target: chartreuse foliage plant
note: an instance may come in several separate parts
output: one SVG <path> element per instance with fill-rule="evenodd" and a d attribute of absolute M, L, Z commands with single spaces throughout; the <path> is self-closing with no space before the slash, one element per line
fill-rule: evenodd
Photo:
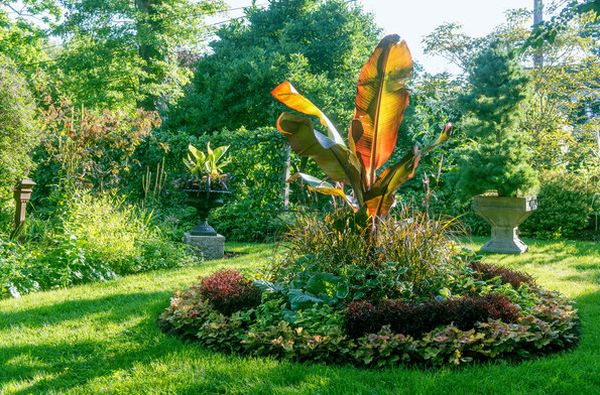
<path fill-rule="evenodd" d="M 269 266 L 252 275 L 230 271 L 220 271 L 202 279 L 186 291 L 177 293 L 158 321 L 164 331 L 197 341 L 208 349 L 292 360 L 369 367 L 391 367 L 401 365 L 437 366 L 456 365 L 495 359 L 522 359 L 575 346 L 578 340 L 579 319 L 571 301 L 556 293 L 543 290 L 526 274 L 480 263 L 458 241 L 459 230 L 454 220 L 432 217 L 406 205 L 393 216 L 387 215 L 395 200 L 395 192 L 414 172 L 420 157 L 448 139 L 451 127 L 447 124 L 438 139 L 423 150 L 411 149 L 400 161 L 378 173 L 394 149 L 402 116 L 407 104 L 408 92 L 404 86 L 411 72 L 412 62 L 406 44 L 396 36 L 388 36 L 381 41 L 360 74 L 354 117 L 349 130 L 349 148 L 326 116 L 287 81 L 275 88 L 272 95 L 293 109 L 318 118 L 326 133 L 315 131 L 311 119 L 289 113 L 282 113 L 276 126 L 297 153 L 312 158 L 337 185 L 296 172 L 314 191 L 342 198 L 355 213 L 340 209 L 323 215 L 303 216 L 289 232 L 285 250 Z M 350 184 L 351 193 L 343 187 Z"/>
<path fill-rule="evenodd" d="M 21 240 L 10 240 L 0 232 L 0 299 L 11 296 L 16 298 L 31 292 L 71 286 L 96 281 L 106 282 L 122 275 L 194 264 L 198 260 L 181 244 L 174 243 L 156 226 L 151 212 L 126 202 L 124 198 L 106 193 L 93 195 L 88 191 L 78 191 L 62 201 L 54 216 L 44 219 L 34 215 L 28 216 L 28 224 L 21 236 Z"/>
<path fill-rule="evenodd" d="M 188 147 L 188 153 L 187 158 L 183 161 L 193 181 L 204 183 L 206 189 L 215 188 L 215 183 L 226 190 L 226 180 L 227 176 L 224 172 L 224 167 L 230 163 L 229 159 L 225 157 L 229 146 L 221 146 L 211 150 L 210 141 L 205 152 L 199 150 L 191 144 Z"/>
<path fill-rule="evenodd" d="M 290 82 L 285 81 L 272 91 L 273 96 L 288 107 L 304 114 L 317 117 L 327 134 L 315 130 L 312 121 L 308 118 L 285 112 L 278 117 L 277 128 L 287 139 L 294 151 L 300 155 L 313 158 L 328 178 L 340 184 L 335 186 L 328 182 L 302 173 L 297 173 L 315 192 L 340 197 L 356 212 L 364 210 L 374 219 L 387 215 L 395 201 L 395 194 L 402 184 L 412 177 L 421 157 L 447 140 L 451 132 L 451 125 L 447 124 L 436 141 L 421 151 L 416 146 L 407 152 L 401 160 L 377 174 L 377 170 L 384 166 L 395 148 L 403 115 L 408 105 L 409 95 L 405 85 L 412 75 L 413 61 L 405 41 L 401 41 L 398 35 L 390 35 L 383 38 L 363 68 L 358 79 L 354 115 L 350 125 L 348 134 L 349 148 L 345 143 L 333 123 L 310 101 L 297 92 Z M 347 195 L 343 185 L 350 185 L 352 193 Z"/>
<path fill-rule="evenodd" d="M 206 153 L 197 149 L 197 148 L 190 144 L 188 148 L 189 153 L 184 163 L 192 177 L 201 178 L 204 174 L 212 178 L 217 178 L 223 174 L 223 168 L 230 162 L 223 160 L 229 146 L 222 146 L 212 150 L 208 142 Z"/>

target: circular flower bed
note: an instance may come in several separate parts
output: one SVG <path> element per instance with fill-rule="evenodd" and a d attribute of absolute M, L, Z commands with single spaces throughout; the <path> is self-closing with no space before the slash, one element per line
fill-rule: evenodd
<path fill-rule="evenodd" d="M 526 274 L 475 261 L 446 236 L 447 226 L 420 216 L 411 222 L 390 220 L 383 224 L 377 242 L 366 238 L 346 223 L 342 227 L 333 217 L 318 226 L 312 221 L 300 225 L 293 235 L 288 253 L 264 275 L 253 281 L 234 270 L 223 270 L 203 279 L 186 291 L 177 293 L 158 321 L 163 330 L 198 342 L 209 349 L 250 355 L 275 356 L 283 359 L 373 367 L 381 367 L 414 364 L 429 366 L 453 365 L 493 359 L 521 359 L 574 347 L 578 342 L 579 322 L 571 301 L 557 293 L 543 290 Z"/>

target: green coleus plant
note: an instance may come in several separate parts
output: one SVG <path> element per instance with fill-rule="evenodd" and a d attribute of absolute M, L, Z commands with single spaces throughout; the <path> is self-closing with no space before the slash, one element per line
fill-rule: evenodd
<path fill-rule="evenodd" d="M 207 145 L 206 153 L 197 149 L 197 148 L 190 144 L 188 148 L 188 153 L 187 158 L 183 161 L 191 176 L 194 182 L 206 184 L 209 189 L 216 184 L 226 187 L 225 183 L 228 177 L 223 168 L 231 162 L 225 155 L 230 146 L 222 146 L 211 150 L 210 141 Z"/>
<path fill-rule="evenodd" d="M 301 113 L 317 117 L 326 130 L 325 134 L 315 130 L 312 122 L 309 118 L 286 112 L 282 113 L 277 121 L 277 128 L 287 139 L 294 151 L 300 155 L 312 158 L 335 184 L 299 172 L 292 177 L 303 179 L 313 191 L 342 198 L 356 212 L 365 211 L 376 225 L 375 219 L 387 215 L 395 202 L 395 194 L 399 187 L 413 176 L 420 158 L 447 140 L 451 133 L 452 125 L 446 124 L 437 140 L 422 150 L 416 146 L 407 152 L 401 160 L 378 173 L 390 157 L 396 145 L 399 129 L 404 112 L 408 105 L 409 92 L 405 85 L 412 75 L 413 61 L 406 43 L 396 35 L 390 35 L 383 38 L 361 71 L 358 81 L 354 115 L 349 128 L 347 146 L 336 128 L 326 115 L 311 102 L 296 91 L 290 82 L 284 81 L 271 92 L 273 96 L 288 107 Z M 345 185 L 350 185 L 351 192 L 347 192 Z"/>

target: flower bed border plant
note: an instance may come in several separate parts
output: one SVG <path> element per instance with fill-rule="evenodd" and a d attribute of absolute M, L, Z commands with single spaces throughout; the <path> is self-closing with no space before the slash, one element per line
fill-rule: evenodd
<path fill-rule="evenodd" d="M 353 365 L 359 367 L 391 367 L 401 365 L 436 366 L 455 365 L 490 360 L 520 360 L 575 347 L 579 338 L 579 319 L 571 301 L 558 293 L 546 291 L 523 282 L 516 289 L 505 280 L 527 276 L 507 269 L 502 269 L 503 276 L 492 277 L 489 282 L 481 282 L 482 288 L 492 284 L 508 286 L 524 297 L 521 306 L 506 297 L 491 293 L 479 300 L 495 300 L 505 304 L 514 303 L 512 308 L 505 309 L 501 319 L 491 318 L 465 326 L 465 322 L 445 323 L 420 334 L 409 335 L 393 331 L 393 322 L 382 325 L 379 330 L 354 336 L 347 330 L 348 315 L 361 304 L 365 311 L 369 302 L 361 301 L 351 302 L 339 309 L 323 304 L 314 303 L 290 317 L 287 302 L 264 291 L 262 304 L 256 297 L 256 286 L 232 270 L 217 272 L 186 291 L 175 294 L 170 305 L 160 317 L 159 324 L 164 331 L 198 342 L 210 350 L 257 356 L 270 356 L 293 361 Z M 228 315 L 221 313 L 226 293 L 206 292 L 206 285 L 218 282 L 223 290 L 230 287 L 225 283 L 230 280 L 238 288 L 231 295 L 232 301 L 241 307 Z M 458 306 L 472 305 L 477 298 L 469 297 L 461 299 L 447 299 L 449 305 Z M 494 267 L 479 263 L 483 273 L 489 273 Z M 443 303 L 432 300 L 427 307 Z M 249 295 L 246 301 L 240 301 L 240 295 Z M 482 274 L 469 269 L 475 278 Z M 525 307 L 526 300 L 536 302 Z M 423 308 L 422 313 L 427 315 L 428 309 Z M 418 304 L 405 304 L 414 308 Z M 390 300 L 381 303 L 390 305 Z"/>

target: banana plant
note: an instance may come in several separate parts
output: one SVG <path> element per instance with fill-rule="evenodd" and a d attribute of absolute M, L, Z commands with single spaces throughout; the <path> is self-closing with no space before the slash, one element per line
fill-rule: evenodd
<path fill-rule="evenodd" d="M 312 191 L 342 198 L 356 212 L 365 210 L 374 221 L 388 214 L 395 202 L 395 194 L 402 184 L 412 178 L 421 157 L 446 141 L 451 135 L 452 126 L 447 122 L 438 138 L 421 151 L 416 145 L 405 154 L 400 161 L 377 173 L 390 157 L 396 145 L 400 125 L 409 100 L 409 91 L 405 86 L 412 75 L 413 61 L 405 41 L 401 41 L 398 35 L 388 35 L 382 39 L 363 68 L 358 78 L 354 115 L 349 128 L 347 146 L 336 128 L 323 112 L 295 89 L 289 81 L 283 82 L 272 91 L 272 95 L 279 101 L 295 111 L 318 118 L 325 134 L 315 130 L 311 119 L 293 113 L 283 112 L 277 120 L 277 129 L 285 136 L 293 150 L 299 155 L 312 158 L 335 184 L 301 173 L 296 173 L 292 178 L 301 178 Z M 352 193 L 346 194 L 345 185 L 350 185 Z"/>

